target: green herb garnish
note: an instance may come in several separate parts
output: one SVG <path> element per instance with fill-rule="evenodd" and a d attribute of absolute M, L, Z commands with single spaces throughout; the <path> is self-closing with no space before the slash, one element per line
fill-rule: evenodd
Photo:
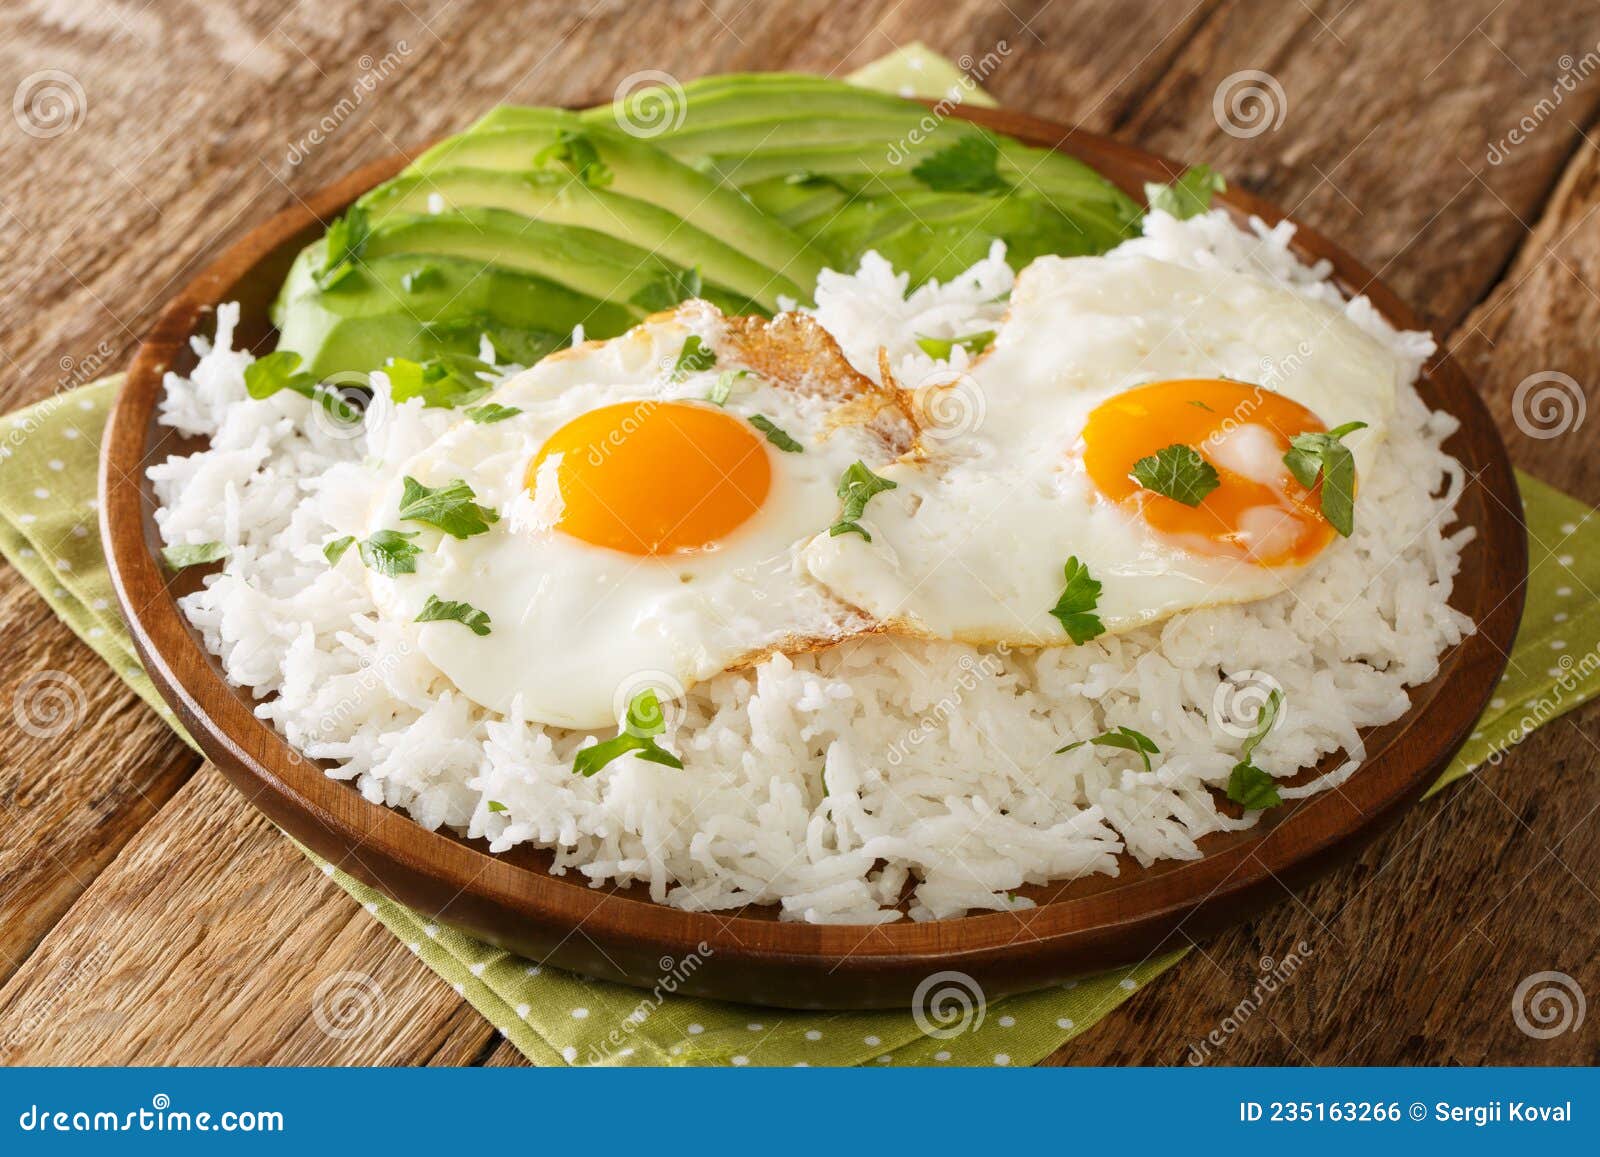
<path fill-rule="evenodd" d="M 614 174 L 601 160 L 597 148 L 587 134 L 571 130 L 562 130 L 555 142 L 541 150 L 534 156 L 533 167 L 540 168 L 552 162 L 563 164 L 575 175 L 582 184 L 590 188 L 602 188 L 611 184 Z"/>
<path fill-rule="evenodd" d="M 749 415 L 749 422 L 764 433 L 768 441 L 784 452 L 793 453 L 803 452 L 804 448 L 802 444 L 761 414 Z"/>
<path fill-rule="evenodd" d="M 355 272 L 360 257 L 371 235 L 370 219 L 365 209 L 358 204 L 350 207 L 345 214 L 330 225 L 326 234 L 326 246 L 323 264 L 313 277 L 319 288 L 326 290 L 338 284 Z"/>
<path fill-rule="evenodd" d="M 487 803 L 487 810 L 491 813 L 503 813 L 509 811 L 508 806 L 498 801 L 490 800 Z"/>
<path fill-rule="evenodd" d="M 1203 214 L 1211 208 L 1213 194 L 1225 191 L 1227 187 L 1226 180 L 1207 165 L 1201 164 L 1190 167 L 1172 184 L 1146 183 L 1144 189 L 1150 209 L 1163 211 L 1178 219 L 1186 219 Z"/>
<path fill-rule="evenodd" d="M 747 377 L 755 376 L 752 371 L 741 369 L 722 373 L 715 382 L 706 396 L 706 400 L 723 407 L 731 396 L 735 383 Z"/>
<path fill-rule="evenodd" d="M 459 622 L 480 637 L 490 635 L 490 617 L 485 613 L 464 602 L 441 600 L 433 595 L 429 595 L 424 607 L 414 621 L 420 623 L 443 621 Z"/>
<path fill-rule="evenodd" d="M 465 410 L 467 417 L 478 424 L 493 424 L 507 419 L 523 412 L 519 407 L 510 407 L 491 403 Z"/>
<path fill-rule="evenodd" d="M 914 178 L 934 191 L 979 193 L 1007 191 L 1012 187 L 998 172 L 999 143 L 985 132 L 968 133 L 952 144 L 932 153 L 918 163 L 910 172 Z"/>
<path fill-rule="evenodd" d="M 323 549 L 324 556 L 330 565 L 337 565 L 347 551 L 356 541 L 355 537 L 347 535 L 328 542 Z"/>
<path fill-rule="evenodd" d="M 948 360 L 954 348 L 958 346 L 975 356 L 983 351 L 994 339 L 996 331 L 980 331 L 972 334 L 950 338 L 917 337 L 916 344 L 925 353 L 938 360 Z"/>
<path fill-rule="evenodd" d="M 702 292 L 702 279 L 698 266 L 683 271 L 671 270 L 664 271 L 661 276 L 648 283 L 629 299 L 630 303 L 654 313 L 669 310 L 681 302 L 699 297 Z"/>
<path fill-rule="evenodd" d="M 645 761 L 681 769 L 683 765 L 680 759 L 659 746 L 654 737 L 665 731 L 665 717 L 654 689 L 646 689 L 635 696 L 628 706 L 624 728 L 616 737 L 579 751 L 575 757 L 573 771 L 588 778 L 614 760 L 630 752 Z"/>
<path fill-rule="evenodd" d="M 1208 494 L 1220 485 L 1220 479 L 1215 468 L 1192 447 L 1181 443 L 1171 445 L 1136 462 L 1130 475 L 1143 487 L 1191 507 L 1197 506 Z"/>
<path fill-rule="evenodd" d="M 1213 408 L 1203 401 L 1190 399 L 1188 404 L 1200 408 L 1209 413 L 1213 413 L 1217 412 Z"/>
<path fill-rule="evenodd" d="M 415 557 L 422 552 L 411 541 L 419 532 L 403 532 L 391 529 L 385 529 L 374 533 L 371 537 L 359 543 L 360 558 L 368 569 L 387 577 L 416 572 Z"/>
<path fill-rule="evenodd" d="M 494 373 L 494 368 L 477 358 L 462 354 L 444 354 L 419 363 L 408 359 L 391 358 L 382 369 L 389 381 L 391 397 L 398 404 L 420 396 L 426 408 L 457 408 L 478 401 L 493 388 L 478 375 L 485 373 Z"/>
<path fill-rule="evenodd" d="M 682 381 L 691 374 L 711 369 L 716 363 L 715 351 L 704 345 L 699 335 L 691 334 L 686 340 L 677 357 L 669 377 L 669 382 L 676 383 Z"/>
<path fill-rule="evenodd" d="M 163 547 L 161 554 L 168 567 L 176 571 L 194 566 L 208 564 L 226 557 L 227 548 L 220 542 L 209 542 L 199 544 L 181 544 Z"/>
<path fill-rule="evenodd" d="M 399 513 L 400 519 L 420 522 L 433 526 L 454 538 L 463 539 L 487 532 L 499 516 L 495 510 L 476 504 L 474 493 L 464 480 L 455 479 L 438 488 L 430 488 L 407 475 L 403 480 L 404 488 Z"/>
<path fill-rule="evenodd" d="M 1090 576 L 1088 569 L 1074 556 L 1069 558 L 1064 567 L 1065 585 L 1062 595 L 1048 613 L 1057 618 L 1075 644 L 1082 644 L 1103 633 L 1105 629 L 1101 619 L 1094 613 L 1103 585 Z"/>
<path fill-rule="evenodd" d="M 1142 758 L 1147 773 L 1152 767 L 1149 755 L 1159 753 L 1159 747 L 1144 734 L 1125 726 L 1119 726 L 1116 730 L 1103 733 L 1088 740 L 1071 743 L 1057 750 L 1057 754 L 1068 752 L 1089 743 L 1096 746 L 1121 749 L 1135 752 Z"/>
<path fill-rule="evenodd" d="M 1231 770 L 1226 793 L 1228 798 L 1249 810 L 1257 810 L 1280 805 L 1283 801 L 1272 776 L 1252 763 L 1254 750 L 1272 729 L 1277 720 L 1283 697 L 1279 689 L 1273 688 L 1259 711 L 1254 729 L 1241 748 L 1241 759 Z"/>
<path fill-rule="evenodd" d="M 829 528 L 830 537 L 848 533 L 856 533 L 868 542 L 872 541 L 871 535 L 859 523 L 868 501 L 878 493 L 897 488 L 897 483 L 874 474 L 859 460 L 846 469 L 842 476 L 836 492 L 843 502 L 840 519 Z"/>
<path fill-rule="evenodd" d="M 1351 421 L 1326 432 L 1300 434 L 1291 439 L 1291 448 L 1282 459 L 1298 482 L 1310 490 L 1321 477 L 1320 503 L 1323 515 L 1341 536 L 1348 537 L 1352 533 L 1356 475 L 1353 455 L 1341 440 L 1345 435 L 1366 427 L 1365 422 Z"/>

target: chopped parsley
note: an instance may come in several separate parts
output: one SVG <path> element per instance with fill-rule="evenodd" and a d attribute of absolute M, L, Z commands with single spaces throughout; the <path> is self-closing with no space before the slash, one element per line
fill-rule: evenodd
<path fill-rule="evenodd" d="M 490 392 L 492 386 L 478 375 L 495 372 L 493 367 L 477 358 L 462 354 L 444 354 L 419 363 L 403 358 L 391 358 L 382 369 L 390 383 L 391 398 L 398 404 L 420 396 L 426 408 L 455 408 L 474 403 Z"/>
<path fill-rule="evenodd" d="M 878 493 L 897 488 L 897 483 L 873 474 L 859 459 L 844 471 L 836 492 L 843 501 L 840 519 L 829 528 L 830 537 L 855 532 L 868 542 L 872 541 L 871 535 L 859 523 L 868 501 Z"/>
<path fill-rule="evenodd" d="M 367 568 L 386 577 L 415 573 L 415 558 L 421 550 L 410 542 L 419 532 L 407 532 L 385 529 L 375 533 L 368 539 L 359 541 L 353 536 L 345 536 L 331 541 L 324 546 L 323 554 L 331 565 L 337 565 L 352 546 L 358 546 L 359 557 Z"/>
<path fill-rule="evenodd" d="M 1125 726 L 1120 726 L 1113 731 L 1105 732 L 1088 740 L 1071 743 L 1057 750 L 1056 754 L 1068 752 L 1089 743 L 1095 746 L 1121 749 L 1135 752 L 1142 758 L 1146 771 L 1150 771 L 1152 767 L 1149 755 L 1159 753 L 1159 747 L 1144 734 Z"/>
<path fill-rule="evenodd" d="M 467 417 L 478 424 L 493 424 L 510 418 L 523 412 L 519 407 L 511 407 L 492 403 L 488 403 L 465 411 Z"/>
<path fill-rule="evenodd" d="M 424 607 L 414 621 L 420 623 L 443 621 L 459 622 L 480 637 L 490 635 L 490 618 L 488 614 L 464 602 L 441 600 L 436 596 L 429 595 Z"/>
<path fill-rule="evenodd" d="M 556 141 L 542 149 L 534 156 L 534 168 L 541 168 L 553 162 L 565 165 L 582 184 L 590 188 L 602 188 L 611 184 L 614 174 L 601 160 L 594 142 L 587 134 L 571 130 L 561 130 Z"/>
<path fill-rule="evenodd" d="M 916 344 L 925 353 L 938 360 L 948 360 L 954 348 L 958 346 L 966 350 L 969 354 L 976 355 L 982 352 L 994 339 L 995 331 L 989 330 L 951 338 L 917 337 Z"/>
<path fill-rule="evenodd" d="M 1366 426 L 1365 422 L 1351 421 L 1324 433 L 1308 433 L 1295 436 L 1283 460 L 1297 481 L 1310 490 L 1321 477 L 1320 503 L 1323 515 L 1341 536 L 1347 537 L 1352 533 L 1356 475 L 1353 453 L 1342 442 L 1343 437 Z"/>
<path fill-rule="evenodd" d="M 318 288 L 327 290 L 342 282 L 355 272 L 360 257 L 371 235 L 370 219 L 365 209 L 358 204 L 350 207 L 345 214 L 330 225 L 326 234 L 326 246 L 322 267 L 313 275 Z"/>
<path fill-rule="evenodd" d="M 715 382 L 706 396 L 706 400 L 723 407 L 732 395 L 734 385 L 745 378 L 755 376 L 751 371 L 742 369 L 722 373 Z"/>
<path fill-rule="evenodd" d="M 244 375 L 248 396 L 258 400 L 268 398 L 286 389 L 319 403 L 339 421 L 349 423 L 359 419 L 362 413 L 347 403 L 338 391 L 321 386 L 315 376 L 299 368 L 302 363 L 301 355 L 287 350 L 278 350 L 262 356 L 245 367 Z"/>
<path fill-rule="evenodd" d="M 443 282 L 442 273 L 436 265 L 425 264 L 402 275 L 401 282 L 402 289 L 407 293 L 417 293 Z"/>
<path fill-rule="evenodd" d="M 499 516 L 495 510 L 476 504 L 474 493 L 464 480 L 453 479 L 440 488 L 430 488 L 407 475 L 403 480 L 404 488 L 399 513 L 400 519 L 420 522 L 434 527 L 455 538 L 463 539 L 487 532 Z"/>
<path fill-rule="evenodd" d="M 1213 408 L 1203 401 L 1192 399 L 1187 403 L 1209 413 L 1213 413 L 1217 412 Z"/>
<path fill-rule="evenodd" d="M 1207 165 L 1201 164 L 1190 167 L 1172 184 L 1145 183 L 1145 194 L 1151 210 L 1159 210 L 1181 220 L 1204 214 L 1211 208 L 1213 194 L 1226 191 L 1227 181 Z"/>
<path fill-rule="evenodd" d="M 793 453 L 803 452 L 804 448 L 802 444 L 763 415 L 755 413 L 748 418 L 750 423 L 765 434 L 767 440 L 784 452 Z"/>
<path fill-rule="evenodd" d="M 508 806 L 498 801 L 493 800 L 489 800 L 486 805 L 489 812 L 494 814 L 509 812 Z"/>
<path fill-rule="evenodd" d="M 970 132 L 951 144 L 928 155 L 911 170 L 911 175 L 928 188 L 940 192 L 986 193 L 1008 191 L 1012 186 L 999 174 L 998 165 L 1000 150 L 998 142 L 986 132 Z"/>
<path fill-rule="evenodd" d="M 176 571 L 194 566 L 208 564 L 224 558 L 227 553 L 226 547 L 217 541 L 198 544 L 181 544 L 164 547 L 161 553 L 168 567 Z"/>
<path fill-rule="evenodd" d="M 323 549 L 323 554 L 330 565 L 337 565 L 347 551 L 356 541 L 354 536 L 347 535 L 328 542 Z"/>
<path fill-rule="evenodd" d="M 686 270 L 666 270 L 657 278 L 648 283 L 629 299 L 631 303 L 653 313 L 671 309 L 681 302 L 699 297 L 702 291 L 702 276 L 697 266 Z"/>
<path fill-rule="evenodd" d="M 1064 567 L 1065 586 L 1062 595 L 1048 613 L 1057 618 L 1075 644 L 1082 644 L 1102 634 L 1105 629 L 1101 619 L 1094 614 L 1103 585 L 1090 576 L 1088 569 L 1074 556 L 1069 558 Z"/>
<path fill-rule="evenodd" d="M 1216 469 L 1191 446 L 1178 442 L 1136 462 L 1131 472 L 1132 478 L 1145 488 L 1191 507 L 1196 506 L 1221 483 Z"/>
<path fill-rule="evenodd" d="M 1241 759 L 1231 770 L 1226 793 L 1228 798 L 1249 810 L 1257 810 L 1280 805 L 1283 801 L 1272 776 L 1252 763 L 1254 750 L 1271 730 L 1277 721 L 1283 698 L 1281 690 L 1274 688 L 1259 711 L 1254 729 L 1241 748 Z"/>
<path fill-rule="evenodd" d="M 685 341 L 676 359 L 668 380 L 673 383 L 680 382 L 691 374 L 710 370 L 716 363 L 716 352 L 705 345 L 698 334 L 691 334 Z"/>
<path fill-rule="evenodd" d="M 681 769 L 683 765 L 680 759 L 659 746 L 654 737 L 665 731 L 665 716 L 655 690 L 647 688 L 636 695 L 629 704 L 623 729 L 615 737 L 579 751 L 574 760 L 573 773 L 589 777 L 623 754 L 631 753 L 645 761 Z"/>

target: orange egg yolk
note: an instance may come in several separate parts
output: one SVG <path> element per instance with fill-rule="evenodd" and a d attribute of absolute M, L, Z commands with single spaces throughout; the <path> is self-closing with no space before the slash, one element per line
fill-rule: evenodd
<path fill-rule="evenodd" d="M 542 463 L 559 454 L 555 469 L 562 502 L 556 528 L 584 542 L 638 556 L 661 556 L 708 549 L 759 511 L 771 486 L 771 462 L 760 435 L 748 424 L 716 408 L 691 403 L 642 401 L 615 404 L 584 413 L 553 433 L 529 467 L 525 483 L 532 492 Z"/>
<path fill-rule="evenodd" d="M 1153 529 L 1192 550 L 1267 566 L 1306 563 L 1326 546 L 1335 533 L 1320 511 L 1320 484 L 1307 491 L 1281 462 L 1293 436 L 1327 429 L 1313 412 L 1282 395 L 1258 386 L 1222 379 L 1188 379 L 1159 382 L 1131 389 L 1102 403 L 1090 415 L 1083 431 L 1084 463 L 1094 485 L 1104 497 L 1133 510 Z M 1194 507 L 1141 486 L 1132 475 L 1135 463 L 1176 443 L 1192 447 L 1216 469 L 1220 483 Z"/>

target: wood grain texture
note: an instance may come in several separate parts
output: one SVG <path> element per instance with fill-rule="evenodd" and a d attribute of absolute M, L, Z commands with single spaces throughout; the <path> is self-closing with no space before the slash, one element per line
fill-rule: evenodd
<path fill-rule="evenodd" d="M 915 37 L 951 54 L 988 51 L 1002 37 L 1015 49 L 986 83 L 1004 102 L 1220 167 L 1339 238 L 1435 321 L 1504 420 L 1514 385 L 1532 371 L 1556 368 L 1594 382 L 1594 218 L 1556 249 L 1562 263 L 1537 257 L 1600 205 L 1593 187 L 1596 78 L 1579 87 L 1498 167 L 1483 164 L 1486 148 L 1553 91 L 1562 57 L 1594 49 L 1597 4 L 1388 3 L 1158 2 L 859 3 L 526 4 L 516 19 L 541 36 L 483 37 L 489 2 L 329 0 L 314 6 L 163 0 L 147 5 L 29 0 L 0 7 L 0 74 L 10 86 L 41 69 L 67 69 L 84 85 L 88 111 L 76 130 L 47 141 L 0 130 L 0 214 L 13 240 L 0 300 L 0 409 L 40 397 L 63 384 L 60 358 L 88 359 L 103 341 L 117 365 L 169 293 L 236 231 L 400 143 L 446 131 L 502 97 L 545 102 L 605 95 L 631 70 L 659 66 L 684 77 L 737 67 L 850 68 Z M 1462 1062 L 1595 1063 L 1594 1034 L 1534 1042 L 1514 1029 L 1507 1008 L 1515 983 L 1530 972 L 1560 967 L 1597 993 L 1596 900 L 1570 877 L 1600 878 L 1595 813 L 1600 716 L 1592 706 L 1536 733 L 1488 779 L 1466 782 L 1419 809 L 1354 865 L 1202 947 L 1221 972 L 1193 958 L 1062 1052 L 1063 1063 L 1174 1063 L 1248 993 L 1260 955 L 1280 957 L 1322 921 L 1343 943 L 1321 946 L 1298 978 L 1232 1035 L 1213 1063 Z M 0 709 L 0 775 L 19 765 L 66 800 L 61 822 L 103 787 L 168 760 L 183 770 L 195 763 L 3 566 L 0 607 L 27 606 L 28 662 L 72 671 L 110 714 L 96 717 L 85 746 L 102 756 L 87 768 L 56 745 L 14 735 Z M 26 952 L 48 925 L 90 947 L 105 909 L 50 879 L 34 840 L 77 836 L 49 825 L 20 841 L 1 812 L 0 855 L 37 878 Z M 1248 67 L 1269 70 L 1285 85 L 1290 111 L 1280 130 L 1242 141 L 1219 133 L 1210 105 L 1220 80 Z M 122 877 L 132 861 L 114 853 L 147 826 L 175 858 L 123 883 L 131 893 L 186 864 L 196 817 L 174 798 L 154 818 L 128 814 L 100 829 L 111 857 L 80 872 Z M 397 1062 L 515 1063 L 518 1059 L 468 1007 L 456 1001 L 439 1048 L 427 1017 Z M 1523 442 L 1501 422 L 1517 462 L 1592 502 L 1600 498 L 1591 437 Z M 381 59 L 403 37 L 414 47 L 401 69 L 296 168 L 286 151 L 359 80 L 362 52 Z M 48 1061 L 139 1059 L 156 1053 L 85 1018 L 29 1055 Z M 157 934 L 119 942 L 118 955 L 133 970 L 168 967 L 163 945 L 191 918 L 179 904 Z M 385 960 L 384 986 L 412 974 L 448 992 L 412 959 Z M 246 943 L 252 931 L 225 913 L 210 933 L 223 943 Z M 244 1027 L 276 1015 L 271 994 L 230 1015 Z M 6 988 L 0 1042 L 19 1025 L 16 984 Z M 203 1021 L 223 1014 L 183 1001 L 166 1016 Z M 334 903 L 366 919 L 307 867 L 295 868 Z M 131 731 L 156 737 L 150 755 L 122 752 Z M 0 887 L 0 928 L 13 914 L 9 875 Z M 259 853 L 237 869 L 252 874 L 275 838 L 264 828 Z M 49 971 L 25 974 L 32 994 L 49 993 Z M 1482 178 L 1467 189 L 1457 154 Z M 321 1053 L 356 1060 L 360 1043 Z"/>

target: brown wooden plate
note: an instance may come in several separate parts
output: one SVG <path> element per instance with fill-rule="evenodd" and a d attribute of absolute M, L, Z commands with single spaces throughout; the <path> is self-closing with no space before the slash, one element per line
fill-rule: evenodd
<path fill-rule="evenodd" d="M 549 854 L 520 849 L 493 857 L 482 843 L 422 829 L 401 813 L 366 801 L 350 784 L 328 778 L 252 712 L 249 693 L 231 687 L 174 601 L 198 582 L 193 571 L 173 575 L 161 566 L 146 466 L 192 448 L 155 421 L 164 371 L 188 372 L 196 361 L 187 343 L 220 302 L 242 303 L 238 343 L 262 352 L 274 341 L 266 310 L 295 254 L 361 193 L 398 172 L 409 159 L 403 154 L 370 164 L 249 232 L 187 286 L 163 312 L 138 352 L 107 429 L 102 458 L 102 533 L 119 601 L 152 679 L 215 764 L 274 822 L 336 866 L 412 908 L 527 956 L 598 977 L 649 986 L 660 981 L 664 958 L 701 960 L 681 990 L 700 995 L 792 1007 L 887 1007 L 908 1004 L 919 981 L 941 969 L 967 972 L 990 998 L 1143 958 L 1240 919 L 1350 852 L 1423 792 L 1463 743 L 1501 676 L 1520 619 L 1527 564 L 1520 500 L 1506 451 L 1485 407 L 1461 371 L 1441 354 L 1428 366 L 1419 388 L 1425 401 L 1462 421 L 1447 447 L 1467 466 L 1469 481 L 1456 513 L 1478 536 L 1464 555 L 1452 603 L 1477 621 L 1479 632 L 1445 655 L 1435 680 L 1412 690 L 1412 707 L 1400 721 L 1365 733 L 1369 760 L 1342 788 L 1284 806 L 1248 832 L 1214 834 L 1201 841 L 1204 858 L 1143 868 L 1124 856 L 1121 875 L 1023 889 L 1038 907 L 920 924 L 904 921 L 872 929 L 781 922 L 769 907 L 700 915 L 652 903 L 639 887 L 594 889 L 575 877 L 548 875 Z M 1138 198 L 1145 181 L 1170 181 L 1183 167 L 1122 143 L 1009 111 L 960 110 L 959 114 L 1027 142 L 1078 156 Z M 1302 225 L 1293 245 L 1301 259 L 1328 259 L 1343 290 L 1365 293 L 1396 326 L 1422 328 L 1412 312 L 1349 255 Z M 1276 223 L 1283 213 L 1232 188 L 1223 198 L 1232 211 Z"/>

